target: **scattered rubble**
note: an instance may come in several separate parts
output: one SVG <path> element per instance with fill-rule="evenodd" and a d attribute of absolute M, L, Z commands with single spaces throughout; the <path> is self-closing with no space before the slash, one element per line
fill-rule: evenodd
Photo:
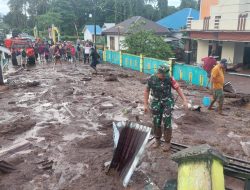
<path fill-rule="evenodd" d="M 81 65 L 76 68 L 80 71 L 72 70 L 71 66 L 65 64 L 62 70 L 55 71 L 50 66 L 42 68 L 30 68 L 30 72 L 23 70 L 16 75 L 10 76 L 9 88 L 5 91 L 0 93 L 0 159 L 14 165 L 15 170 L 7 175 L 0 174 L 0 189 L 46 189 L 50 190 L 61 189 L 77 190 L 82 189 L 117 189 L 122 188 L 119 182 L 105 174 L 104 163 L 111 160 L 114 149 L 112 126 L 113 121 L 125 121 L 130 120 L 151 127 L 152 121 L 150 114 L 143 116 L 143 92 L 145 85 L 148 75 L 106 64 L 98 65 L 98 75 L 91 76 L 91 68 Z M 176 103 L 176 108 L 173 114 L 173 141 L 182 144 L 193 145 L 208 143 L 223 152 L 242 159 L 249 159 L 240 142 L 249 142 L 249 118 L 250 110 L 243 106 L 236 106 L 240 103 L 231 104 L 232 101 L 239 100 L 244 97 L 244 101 L 248 100 L 249 95 L 237 93 L 225 93 L 234 98 L 226 98 L 225 105 L 227 116 L 221 117 L 214 111 L 209 111 L 201 106 L 201 112 L 185 111 L 181 108 L 182 101 L 179 97 Z M 164 154 L 160 151 L 154 150 L 147 146 L 139 168 L 134 173 L 127 187 L 138 190 L 143 189 L 147 184 L 150 189 L 153 183 L 159 190 L 164 188 L 166 180 L 177 179 L 177 165 L 169 159 L 170 153 Z M 196 105 L 201 105 L 202 98 L 209 95 L 209 90 L 193 87 L 189 87 L 183 82 L 179 82 L 185 92 L 193 95 L 188 97 Z M 235 112 L 239 112 L 240 117 L 235 116 Z M 119 82 L 114 82 L 119 79 Z"/>

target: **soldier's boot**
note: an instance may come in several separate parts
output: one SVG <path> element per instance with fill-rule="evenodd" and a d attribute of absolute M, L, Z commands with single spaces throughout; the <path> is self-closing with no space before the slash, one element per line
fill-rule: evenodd
<path fill-rule="evenodd" d="M 172 133 L 172 128 L 168 128 L 164 129 L 164 138 L 165 142 L 163 148 L 163 152 L 167 152 L 170 151 L 171 147 L 171 143 Z"/>
<path fill-rule="evenodd" d="M 160 147 L 161 146 L 161 142 L 162 132 L 160 127 L 155 127 L 154 132 L 155 137 L 155 141 L 153 147 L 155 149 Z"/>

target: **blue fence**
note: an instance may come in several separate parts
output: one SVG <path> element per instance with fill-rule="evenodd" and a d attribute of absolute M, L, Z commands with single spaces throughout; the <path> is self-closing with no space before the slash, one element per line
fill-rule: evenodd
<path fill-rule="evenodd" d="M 138 71 L 141 71 L 147 74 L 154 74 L 157 70 L 160 65 L 169 65 L 172 70 L 173 77 L 177 80 L 183 80 L 189 83 L 194 85 L 206 87 L 208 81 L 207 74 L 202 68 L 195 66 L 188 65 L 184 64 L 180 64 L 178 63 L 172 64 L 172 60 L 168 61 L 151 58 L 139 56 L 117 52 L 108 50 L 100 53 L 104 54 L 103 55 L 103 60 L 111 63 L 121 65 L 122 67 L 127 68 Z"/>
<path fill-rule="evenodd" d="M 129 68 L 133 70 L 140 71 L 140 56 L 133 55 L 129 54 L 122 54 L 122 66 L 126 68 Z"/>
<path fill-rule="evenodd" d="M 206 87 L 207 83 L 208 83 L 208 79 L 206 71 L 205 71 L 201 68 L 194 66 L 182 64 L 178 64 L 178 63 L 173 65 L 173 75 L 176 80 L 183 80 L 189 83 L 194 85 Z"/>
<path fill-rule="evenodd" d="M 143 69 L 144 73 L 149 74 L 154 74 L 156 72 L 160 65 L 166 65 L 166 64 L 170 66 L 168 62 L 163 60 L 153 59 L 155 58 L 147 58 L 146 56 L 143 60 L 144 66 L 143 64 Z"/>
<path fill-rule="evenodd" d="M 104 53 L 106 53 L 106 61 L 111 63 L 120 65 L 120 52 L 110 51 L 108 50 Z"/>

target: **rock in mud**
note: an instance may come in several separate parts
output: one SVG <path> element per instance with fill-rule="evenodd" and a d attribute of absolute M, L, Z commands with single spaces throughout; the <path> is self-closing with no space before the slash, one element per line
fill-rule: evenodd
<path fill-rule="evenodd" d="M 74 91 L 73 87 L 72 89 L 67 90 L 64 94 L 64 96 L 68 96 L 73 95 Z"/>
<path fill-rule="evenodd" d="M 246 97 L 242 97 L 241 99 L 236 100 L 231 103 L 231 104 L 235 106 L 239 106 L 239 107 L 247 105 L 250 101 L 250 98 Z"/>
<path fill-rule="evenodd" d="M 84 77 L 80 80 L 83 81 L 91 81 L 93 79 L 90 77 Z"/>
<path fill-rule="evenodd" d="M 105 110 L 114 108 L 114 105 L 111 103 L 105 103 L 101 104 L 101 105 L 99 109 L 100 111 L 104 111 Z"/>
<path fill-rule="evenodd" d="M 148 79 L 144 78 L 146 79 L 140 79 L 140 83 L 143 84 L 147 84 Z"/>
<path fill-rule="evenodd" d="M 109 82 L 118 82 L 119 81 L 116 75 L 110 74 L 112 75 L 110 75 L 106 77 L 105 77 L 104 81 Z"/>
<path fill-rule="evenodd" d="M 118 73 L 118 77 L 123 78 L 127 78 L 131 77 L 127 74 L 120 73 L 119 75 Z"/>
<path fill-rule="evenodd" d="M 16 104 L 16 102 L 15 101 L 12 101 L 8 102 L 8 104 Z"/>
<path fill-rule="evenodd" d="M 38 81 L 34 81 L 32 82 L 28 82 L 26 83 L 27 87 L 35 87 L 40 85 L 40 82 Z"/>

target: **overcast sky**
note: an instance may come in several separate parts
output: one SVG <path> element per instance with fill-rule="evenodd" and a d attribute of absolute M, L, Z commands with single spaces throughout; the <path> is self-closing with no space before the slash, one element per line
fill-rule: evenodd
<path fill-rule="evenodd" d="M 0 0 L 0 12 L 1 14 L 5 14 L 8 13 L 9 9 L 7 5 L 8 0 Z M 172 6 L 172 5 L 177 6 L 180 4 L 180 0 L 169 0 L 169 5 Z"/>

